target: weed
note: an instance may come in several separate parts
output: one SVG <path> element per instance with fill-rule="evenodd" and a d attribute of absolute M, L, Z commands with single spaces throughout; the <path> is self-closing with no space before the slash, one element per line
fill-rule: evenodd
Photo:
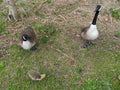
<path fill-rule="evenodd" d="M 82 90 L 97 90 L 97 87 L 93 80 L 91 78 L 87 78 L 89 79 L 86 79 L 85 84 L 83 86 L 84 89 Z"/>
<path fill-rule="evenodd" d="M 104 78 L 93 80 L 91 78 L 87 78 L 89 79 L 86 79 L 85 83 L 82 85 L 83 89 L 84 90 L 112 90 L 112 85 L 110 81 L 110 80 Z"/>
<path fill-rule="evenodd" d="M 36 9 L 35 14 L 36 16 L 40 16 L 40 18 L 45 19 L 45 15 L 41 13 L 37 10 Z"/>
<path fill-rule="evenodd" d="M 38 10 L 36 10 L 35 13 L 36 16 L 39 16 L 40 14 Z"/>
<path fill-rule="evenodd" d="M 0 21 L 0 34 L 4 32 L 5 30 L 5 21 L 1 20 Z"/>
<path fill-rule="evenodd" d="M 3 64 L 5 63 L 1 61 L 0 64 L 0 68 L 2 68 L 6 65 Z"/>
<path fill-rule="evenodd" d="M 7 11 L 7 8 L 1 7 L 0 8 L 0 20 L 2 20 L 4 16 L 4 18 L 6 18 L 8 13 L 4 11 L 6 9 Z"/>
<path fill-rule="evenodd" d="M 14 34 L 15 38 L 19 38 L 19 33 L 16 33 Z"/>
<path fill-rule="evenodd" d="M 23 2 L 19 4 L 22 6 L 20 7 L 24 7 L 29 5 L 28 4 L 27 2 Z"/>
<path fill-rule="evenodd" d="M 3 0 L 0 0 L 0 2 L 3 2 Z"/>
<path fill-rule="evenodd" d="M 55 36 L 56 33 L 61 31 L 55 27 L 51 24 L 49 23 L 41 26 L 39 22 L 35 21 L 33 22 L 32 23 L 32 24 L 35 28 L 36 32 L 40 33 L 41 38 L 40 39 L 40 43 L 47 43 L 49 40 L 51 36 Z"/>
<path fill-rule="evenodd" d="M 117 36 L 120 37 L 120 31 L 119 29 L 116 33 Z"/>
<path fill-rule="evenodd" d="M 43 19 L 45 19 L 45 15 L 40 13 L 40 15 L 39 16 Z"/>
<path fill-rule="evenodd" d="M 113 17 L 117 19 L 120 19 L 120 9 L 119 9 L 112 8 L 109 10 L 112 16 Z"/>
<path fill-rule="evenodd" d="M 47 3 L 51 3 L 51 0 L 46 0 Z"/>
<path fill-rule="evenodd" d="M 35 21 L 33 23 L 32 21 L 32 25 L 36 28 L 34 29 L 38 31 L 41 29 L 41 26 L 39 22 Z"/>
<path fill-rule="evenodd" d="M 42 26 L 41 25 L 40 31 L 42 34 L 40 42 L 43 43 L 47 43 L 51 36 L 55 36 L 56 33 L 60 31 L 60 30 L 53 26 L 49 23 L 47 24 L 46 24 Z"/>

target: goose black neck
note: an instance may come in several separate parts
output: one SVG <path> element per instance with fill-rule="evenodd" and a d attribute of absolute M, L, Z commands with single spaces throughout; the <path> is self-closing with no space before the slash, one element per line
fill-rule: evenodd
<path fill-rule="evenodd" d="M 96 25 L 98 14 L 99 16 L 99 11 L 96 11 L 95 15 L 92 22 L 93 25 Z"/>

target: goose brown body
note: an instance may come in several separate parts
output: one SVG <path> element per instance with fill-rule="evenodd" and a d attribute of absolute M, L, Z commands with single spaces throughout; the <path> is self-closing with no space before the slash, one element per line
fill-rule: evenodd
<path fill-rule="evenodd" d="M 84 40 L 85 38 L 84 37 L 88 30 L 90 26 L 86 27 L 84 27 L 81 31 L 81 36 Z"/>
<path fill-rule="evenodd" d="M 23 30 L 21 34 L 21 38 L 20 36 L 21 43 L 23 41 L 22 38 L 23 35 L 25 34 L 29 36 L 30 38 L 29 42 L 30 41 L 32 43 L 34 43 L 36 40 L 36 35 L 33 29 L 34 28 L 32 28 L 29 26 Z"/>

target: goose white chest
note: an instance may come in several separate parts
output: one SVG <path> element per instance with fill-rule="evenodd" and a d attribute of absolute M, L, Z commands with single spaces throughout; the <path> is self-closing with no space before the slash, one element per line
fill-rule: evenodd
<path fill-rule="evenodd" d="M 96 25 L 91 25 L 87 32 L 86 33 L 86 39 L 89 40 L 94 40 L 98 38 L 99 34 L 98 30 L 97 29 Z"/>
<path fill-rule="evenodd" d="M 21 45 L 23 49 L 24 49 L 28 50 L 34 46 L 34 44 L 33 44 L 29 41 L 23 41 Z"/>

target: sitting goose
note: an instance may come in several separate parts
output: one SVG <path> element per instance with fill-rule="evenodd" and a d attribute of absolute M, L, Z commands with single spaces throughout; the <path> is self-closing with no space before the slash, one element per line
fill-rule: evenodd
<path fill-rule="evenodd" d="M 20 39 L 20 44 L 23 49 L 28 50 L 36 50 L 36 48 L 32 46 L 34 46 L 36 42 L 36 36 L 34 30 L 33 32 L 33 27 L 32 29 L 29 25 L 27 28 L 26 27 L 22 33 L 21 32 Z"/>
<path fill-rule="evenodd" d="M 31 70 L 28 72 L 28 76 L 34 81 L 38 81 L 44 79 L 46 76 L 46 74 L 41 74 L 37 71 L 33 70 Z"/>
<path fill-rule="evenodd" d="M 90 24 L 90 26 L 83 28 L 81 32 L 81 36 L 85 41 L 86 39 L 86 41 L 83 46 L 83 48 L 85 48 L 89 46 L 89 45 L 93 43 L 90 41 L 92 41 L 98 38 L 99 34 L 99 32 L 98 32 L 96 24 L 97 18 L 99 14 L 100 8 L 101 10 L 101 5 L 97 5 L 95 11 L 96 12 L 92 22 L 92 24 Z"/>

